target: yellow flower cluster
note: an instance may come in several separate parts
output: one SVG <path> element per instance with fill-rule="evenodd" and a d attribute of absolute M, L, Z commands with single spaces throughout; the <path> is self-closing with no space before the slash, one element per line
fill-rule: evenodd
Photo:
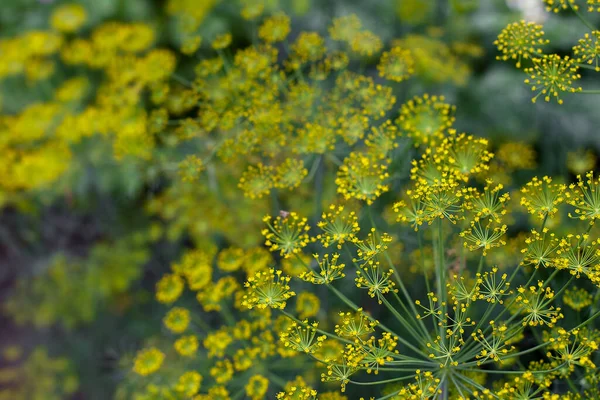
<path fill-rule="evenodd" d="M 430 30 L 398 38 L 387 51 L 382 40 L 353 14 L 334 18 L 327 32 L 292 32 L 291 18 L 266 1 L 240 0 L 241 17 L 257 28 L 255 42 L 243 49 L 231 32 L 210 35 L 210 46 L 202 46 L 200 23 L 220 1 L 168 0 L 167 11 L 178 16 L 183 33 L 180 45 L 190 68 L 175 71 L 178 62 L 173 51 L 153 48 L 157 33 L 148 24 L 111 22 L 98 26 L 87 37 L 72 35 L 88 23 L 83 7 L 60 5 L 51 18 L 52 29 L 1 41 L 0 79 L 22 75 L 32 82 L 48 79 L 59 64 L 85 72 L 60 84 L 47 101 L 27 105 L 13 115 L 0 115 L 3 191 L 19 192 L 52 185 L 75 169 L 78 155 L 74 147 L 99 144 L 117 165 L 131 164 L 151 182 L 170 182 L 147 201 L 145 211 L 156 220 L 148 239 L 128 241 L 112 246 L 92 250 L 94 262 L 103 268 L 86 268 L 64 257 L 50 266 L 46 281 L 35 280 L 30 291 L 40 299 L 36 317 L 23 316 L 20 321 L 48 325 L 61 317 L 68 327 L 94 316 L 94 304 L 125 292 L 147 258 L 147 244 L 162 241 L 187 248 L 162 276 L 156 278 L 154 297 L 162 310 L 163 332 L 149 339 L 133 357 L 127 353 L 121 361 L 130 368 L 115 397 L 134 400 L 163 399 L 348 399 L 344 392 L 381 399 L 472 399 L 557 398 L 551 387 L 582 392 L 598 384 L 596 368 L 600 331 L 593 327 L 600 284 L 600 254 L 596 221 L 600 216 L 600 180 L 593 174 L 594 157 L 569 166 L 579 174 L 573 184 L 547 176 L 533 177 L 519 189 L 517 171 L 535 169 L 537 156 L 531 145 L 516 141 L 501 144 L 453 129 L 455 109 L 443 96 L 423 93 L 398 105 L 394 87 L 379 84 L 368 74 L 352 72 L 354 64 L 372 62 L 381 77 L 398 84 L 412 78 L 426 84 L 465 84 L 470 73 L 466 57 L 480 55 L 480 47 L 443 38 L 444 31 Z M 503 59 L 525 64 L 536 97 L 560 99 L 563 92 L 575 92 L 581 64 L 597 67 L 597 30 L 580 41 L 573 57 L 542 53 L 547 42 L 539 25 L 522 21 L 508 26 L 495 42 Z M 60 388 L 45 384 L 49 397 L 71 394 L 77 386 L 67 379 Z M 408 1 L 399 8 L 405 19 L 416 3 Z M 67 283 L 67 274 L 79 277 L 80 290 Z M 547 1 L 547 5 L 574 8 L 576 3 Z M 40 357 L 57 374 L 68 370 Z M 7 303 L 18 320 L 20 300 Z M 425 7 L 412 21 L 425 19 L 432 10 Z M 525 212 L 533 216 L 514 223 Z"/>
<path fill-rule="evenodd" d="M 516 68 L 521 68 L 523 63 L 527 62 L 530 66 L 523 69 L 528 76 L 525 80 L 535 94 L 531 101 L 535 102 L 541 95 L 547 103 L 554 97 L 558 104 L 563 104 L 562 93 L 597 93 L 597 90 L 585 90 L 575 84 L 581 77 L 581 69 L 587 69 L 600 72 L 598 52 L 598 29 L 579 12 L 578 2 L 574 0 L 545 0 L 547 11 L 553 11 L 557 13 L 563 10 L 569 10 L 577 16 L 581 22 L 591 33 L 587 33 L 572 48 L 572 55 L 548 54 L 544 53 L 543 48 L 550 41 L 544 37 L 545 33 L 541 24 L 523 20 L 511 23 L 502 30 L 494 43 L 501 54 L 496 58 L 503 61 L 516 60 Z M 595 2 L 598 0 L 588 0 L 588 12 L 600 11 Z"/>

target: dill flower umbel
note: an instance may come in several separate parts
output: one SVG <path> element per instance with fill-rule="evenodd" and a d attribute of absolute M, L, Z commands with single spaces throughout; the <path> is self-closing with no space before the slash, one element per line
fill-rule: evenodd
<path fill-rule="evenodd" d="M 357 15 L 353 14 L 348 15 L 339 17 L 333 19 L 331 25 L 328 30 L 330 35 L 333 40 L 349 42 L 359 33 L 363 25 Z"/>
<path fill-rule="evenodd" d="M 179 379 L 175 388 L 177 392 L 189 397 L 194 396 L 200 389 L 203 377 L 198 372 L 194 371 L 188 371 L 179 377 Z"/>
<path fill-rule="evenodd" d="M 297 213 L 293 212 L 288 212 L 282 211 L 280 216 L 277 216 L 274 220 L 269 216 L 264 217 L 263 221 L 268 225 L 268 229 L 263 229 L 262 233 L 266 240 L 265 244 L 272 251 L 279 251 L 282 256 L 286 257 L 299 253 L 300 250 L 307 245 L 310 239 L 306 232 L 310 230 L 310 226 L 306 224 L 308 219 L 299 217 Z"/>
<path fill-rule="evenodd" d="M 51 17 L 51 26 L 61 32 L 71 33 L 76 31 L 85 24 L 87 17 L 85 9 L 80 4 L 66 4 L 57 8 L 53 13 Z"/>
<path fill-rule="evenodd" d="M 547 12 L 548 11 L 552 11 L 556 13 L 557 13 L 562 10 L 565 10 L 571 7 L 575 10 L 579 10 L 579 6 L 577 5 L 575 0 L 543 0 L 546 5 Z"/>
<path fill-rule="evenodd" d="M 388 191 L 390 187 L 385 184 L 385 180 L 390 176 L 387 170 L 387 165 L 381 163 L 368 154 L 363 154 L 356 152 L 352 152 L 340 168 L 335 182 L 337 186 L 337 191 L 347 199 L 355 198 L 359 200 L 363 200 L 370 204 L 383 193 Z"/>
<path fill-rule="evenodd" d="M 560 105 L 563 101 L 559 95 L 562 92 L 573 93 L 581 91 L 581 87 L 573 87 L 574 82 L 581 77 L 578 71 L 578 67 L 571 58 L 567 56 L 563 57 L 555 54 L 544 55 L 540 58 L 533 58 L 533 67 L 524 70 L 529 76 L 525 83 L 531 85 L 532 91 L 537 92 L 531 101 L 535 103 L 538 97 L 543 95 L 546 102 L 550 101 L 551 97 L 555 98 Z"/>
<path fill-rule="evenodd" d="M 247 396 L 254 400 L 259 400 L 265 398 L 268 388 L 269 384 L 269 380 L 265 377 L 261 375 L 254 375 L 249 379 L 248 383 L 245 388 Z"/>
<path fill-rule="evenodd" d="M 171 332 L 176 333 L 182 333 L 188 328 L 190 321 L 190 314 L 189 310 L 181 307 L 175 307 L 169 311 L 163 320 L 164 324 Z"/>
<path fill-rule="evenodd" d="M 305 319 L 317 315 L 319 311 L 320 307 L 320 302 L 319 297 L 309 292 L 303 292 L 298 295 L 296 302 L 296 311 L 301 319 Z"/>
<path fill-rule="evenodd" d="M 136 357 L 134 363 L 133 370 L 138 374 L 144 376 L 154 373 L 160 368 L 164 360 L 165 356 L 161 351 L 155 348 L 150 348 L 139 351 Z"/>
<path fill-rule="evenodd" d="M 544 39 L 544 32 L 542 26 L 533 22 L 522 21 L 512 23 L 503 29 L 494 43 L 502 54 L 498 59 L 506 61 L 510 59 L 516 60 L 517 69 L 521 67 L 522 60 L 525 60 L 542 55 L 542 51 L 541 47 L 549 43 L 548 39 Z"/>
<path fill-rule="evenodd" d="M 184 287 L 184 281 L 178 275 L 172 274 L 168 274 L 163 276 L 156 286 L 156 297 L 159 302 L 168 304 L 172 303 L 178 299 L 181 295 L 183 291 Z"/>
<path fill-rule="evenodd" d="M 311 354 L 316 352 L 323 344 L 326 338 L 326 335 L 321 335 L 317 336 L 318 328 L 318 322 L 309 323 L 307 319 L 302 322 L 292 322 L 287 331 L 281 334 L 281 339 L 285 346 L 293 349 L 296 351 Z"/>
<path fill-rule="evenodd" d="M 384 52 L 381 57 L 380 61 L 378 65 L 379 75 L 385 78 L 396 82 L 400 82 L 411 77 L 414 72 L 414 61 L 411 53 L 409 50 L 398 47 L 394 47 L 388 52 Z"/>
<path fill-rule="evenodd" d="M 577 175 L 581 175 L 586 173 L 588 171 L 593 170 L 596 163 L 596 157 L 594 153 L 590 150 L 578 149 L 580 150 L 572 151 L 567 153 L 567 166 L 571 172 Z"/>
<path fill-rule="evenodd" d="M 582 39 L 579 39 L 578 44 L 573 47 L 573 53 L 575 58 L 578 63 L 585 63 L 589 65 L 594 65 L 595 71 L 600 72 L 600 31 L 596 30 L 590 33 L 586 33 Z"/>
<path fill-rule="evenodd" d="M 212 45 L 213 49 L 217 50 L 221 50 L 227 48 L 231 44 L 232 40 L 232 36 L 229 32 L 224 34 L 218 35 L 213 41 L 211 45 Z"/>
<path fill-rule="evenodd" d="M 566 305 L 572 309 L 576 311 L 580 311 L 591 304 L 592 304 L 593 298 L 592 294 L 583 288 L 574 287 L 566 289 L 563 295 L 563 300 Z"/>
<path fill-rule="evenodd" d="M 252 199 L 259 198 L 259 199 L 270 193 L 270 191 L 275 185 L 275 172 L 272 166 L 266 166 L 260 163 L 256 166 L 249 166 L 240 179 L 238 186 L 244 193 L 244 195 Z"/>
<path fill-rule="evenodd" d="M 185 336 L 181 337 L 174 342 L 174 347 L 178 354 L 185 357 L 193 357 L 196 353 L 198 349 L 199 345 L 198 338 L 194 335 Z"/>
<path fill-rule="evenodd" d="M 452 114 L 454 107 L 444 102 L 445 98 L 442 96 L 430 96 L 426 94 L 420 97 L 418 96 L 402 105 L 400 109 L 400 115 L 397 121 L 396 121 L 402 131 L 408 136 L 412 138 L 416 146 L 433 142 L 440 139 L 444 130 L 452 126 L 454 122 L 454 118 Z"/>
<path fill-rule="evenodd" d="M 555 215 L 558 211 L 558 206 L 565 201 L 565 193 L 567 188 L 565 184 L 552 183 L 552 178 L 545 176 L 541 179 L 535 177 L 523 187 L 521 189 L 521 205 L 525 207 L 529 213 L 536 215 L 541 219 L 546 217 Z"/>
<path fill-rule="evenodd" d="M 568 203 L 575 207 L 574 214 L 569 213 L 569 216 L 583 220 L 589 220 L 592 225 L 596 219 L 600 218 L 600 179 L 594 177 L 594 172 L 590 171 L 585 174 L 585 180 L 580 174 L 577 178 L 577 183 L 569 185 L 570 195 L 567 200 Z"/>
<path fill-rule="evenodd" d="M 536 165 L 536 153 L 530 144 L 519 142 L 508 142 L 501 145 L 495 153 L 498 160 L 499 160 L 510 169 L 533 169 Z"/>
<path fill-rule="evenodd" d="M 268 43 L 274 43 L 279 42 L 285 40 L 288 35 L 290 31 L 290 19 L 287 15 L 283 14 L 277 14 L 279 15 L 274 15 L 266 19 L 260 27 L 258 33 L 259 38 L 263 40 Z"/>
<path fill-rule="evenodd" d="M 301 279 L 314 284 L 329 284 L 335 280 L 345 277 L 343 270 L 346 264 L 338 264 L 339 254 L 335 253 L 331 255 L 325 253 L 320 261 L 318 255 L 314 255 L 320 270 L 316 271 L 311 269 L 309 272 L 303 272 L 298 276 Z"/>
<path fill-rule="evenodd" d="M 267 271 L 259 271 L 245 283 L 245 287 L 248 288 L 247 292 L 244 296 L 243 305 L 251 309 L 255 307 L 262 309 L 268 307 L 281 309 L 285 308 L 287 300 L 296 294 L 289 286 L 290 277 L 286 276 L 282 276 L 282 271 L 277 271 L 271 269 Z"/>
<path fill-rule="evenodd" d="M 360 229 L 358 222 L 358 218 L 355 211 L 346 212 L 344 211 L 345 207 L 340 205 L 340 206 L 331 205 L 328 211 L 324 212 L 321 217 L 322 220 L 317 223 L 317 225 L 324 233 L 317 235 L 317 239 L 321 241 L 324 247 L 328 247 L 332 244 L 336 243 L 339 250 L 346 241 L 353 241 Z"/>

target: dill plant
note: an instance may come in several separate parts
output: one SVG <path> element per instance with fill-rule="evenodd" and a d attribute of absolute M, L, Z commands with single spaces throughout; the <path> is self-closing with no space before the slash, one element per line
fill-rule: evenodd
<path fill-rule="evenodd" d="M 173 119 L 169 124 L 182 142 L 189 139 L 181 130 L 190 131 L 207 145 L 196 152 L 193 172 L 172 189 L 210 173 L 220 182 L 235 182 L 250 204 L 266 204 L 262 226 L 263 245 L 244 243 L 222 224 L 226 236 L 240 248 L 214 248 L 198 234 L 198 261 L 173 268 L 156 286 L 156 300 L 172 307 L 163 320 L 173 336 L 171 348 L 163 342 L 152 368 L 134 372 L 129 381 L 146 388 L 134 392 L 141 400 L 151 396 L 150 389 L 175 397 L 182 396 L 176 375 L 197 370 L 194 387 L 196 399 L 276 396 L 281 399 L 311 398 L 439 399 L 583 398 L 594 395 L 598 332 L 592 326 L 600 311 L 586 305 L 585 294 L 568 289 L 575 281 L 590 296 L 595 296 L 598 271 L 593 211 L 594 177 L 571 184 L 534 177 L 519 190 L 510 176 L 516 171 L 535 168 L 535 152 L 525 143 L 509 143 L 494 147 L 488 140 L 453 129 L 455 108 L 442 96 L 422 94 L 399 105 L 390 87 L 352 70 L 353 60 L 380 52 L 382 44 L 352 15 L 333 20 L 327 38 L 318 32 L 303 32 L 288 41 L 289 20 L 279 13 L 264 20 L 258 31 L 261 42 L 228 56 L 229 37 L 221 34 L 211 45 L 219 57 L 201 61 L 194 78 L 176 77 L 179 94 L 194 99 L 176 111 L 168 103 L 157 101 L 160 115 L 198 113 L 198 118 Z M 381 77 L 400 84 L 417 77 L 426 81 L 464 83 L 469 69 L 444 43 L 432 37 L 409 35 L 394 42 L 392 50 L 383 53 L 378 69 Z M 536 46 L 545 44 L 538 26 L 520 24 L 536 34 L 535 45 L 527 55 L 506 45 L 507 58 L 527 60 L 540 54 Z M 394 161 L 401 162 L 412 156 L 404 186 L 392 192 Z M 180 229 L 194 229 L 187 204 L 181 204 L 180 211 L 162 215 L 182 220 Z M 325 173 L 333 179 L 335 193 L 324 194 L 317 179 Z M 522 214 L 531 214 L 529 231 L 514 224 Z M 218 330 L 204 322 L 211 314 L 224 323 Z M 330 51 L 328 38 L 340 42 L 342 50 Z M 224 198 L 239 199 L 239 195 L 223 186 Z M 201 308 L 189 301 L 186 286 L 195 294 Z M 301 190 L 306 182 L 315 182 L 316 193 Z M 183 201 L 173 192 L 162 201 L 179 203 Z M 187 158 L 179 171 L 184 178 L 191 161 Z M 137 353 L 136 360 L 143 362 L 151 348 Z M 556 224 L 556 218 L 572 214 L 565 224 Z M 449 61 L 438 69 L 429 67 L 441 59 Z M 236 218 L 245 207 L 237 203 Z M 320 219 L 309 221 L 316 209 Z"/>
<path fill-rule="evenodd" d="M 333 19 L 327 32 L 310 31 L 292 35 L 292 18 L 261 1 L 239 0 L 239 15 L 255 28 L 256 40 L 246 48 L 233 51 L 234 35 L 221 31 L 201 36 L 203 22 L 220 1 L 167 0 L 166 12 L 177 15 L 182 35 L 178 50 L 156 48 L 157 34 L 148 23 L 107 22 L 93 28 L 89 35 L 74 36 L 87 22 L 83 7 L 60 6 L 51 19 L 52 30 L 30 33 L 1 43 L 0 78 L 25 77 L 30 83 L 46 81 L 58 63 L 100 75 L 100 87 L 83 75 L 59 84 L 47 102 L 27 106 L 16 115 L 0 119 L 0 128 L 14 132 L 2 145 L 2 189 L 10 193 L 47 189 L 77 168 L 74 147 L 97 135 L 119 166 L 131 159 L 150 183 L 163 178 L 169 185 L 145 201 L 143 211 L 157 222 L 143 236 L 115 254 L 102 246 L 95 257 L 108 260 L 99 273 L 83 273 L 87 284 L 75 293 L 105 300 L 127 291 L 154 241 L 185 241 L 191 247 L 176 259 L 154 285 L 154 298 L 163 311 L 161 333 L 147 338 L 137 352 L 125 352 L 118 361 L 123 376 L 115 395 L 116 399 L 349 399 L 516 399 L 597 398 L 598 331 L 594 327 L 600 274 L 596 220 L 600 215 L 599 182 L 592 171 L 595 158 L 572 155 L 569 168 L 581 175 L 572 183 L 542 175 L 522 185 L 513 181 L 514 172 L 535 169 L 536 153 L 524 142 L 496 143 L 455 130 L 455 107 L 440 94 L 396 95 L 412 82 L 464 86 L 470 74 L 468 58 L 480 56 L 482 48 L 464 39 L 442 40 L 440 29 L 403 35 L 389 45 L 352 14 Z M 560 99 L 561 92 L 586 92 L 575 87 L 580 67 L 597 68 L 596 30 L 584 37 L 573 51 L 575 57 L 543 54 L 547 42 L 539 24 L 513 23 L 497 38 L 502 60 L 525 64 L 537 97 Z M 60 286 L 71 264 L 58 258 L 50 289 L 37 279 L 33 289 L 51 311 L 19 308 L 32 291 L 24 290 L 8 304 L 15 317 L 45 325 L 59 321 L 70 327 L 92 319 L 95 301 L 72 302 L 72 285 L 55 297 L 47 293 Z M 399 3 L 398 14 L 418 25 L 434 11 L 413 1 Z M 69 368 L 34 351 L 31 363 L 43 362 L 58 376 Z M 61 390 L 49 386 L 48 392 L 72 393 L 77 385 L 69 374 Z M 377 63 L 375 78 L 362 71 L 367 60 Z M 179 65 L 178 51 L 194 60 L 190 69 Z M 579 11 L 570 0 L 559 6 Z M 525 228 L 516 222 L 520 217 L 531 223 Z"/>
<path fill-rule="evenodd" d="M 596 94 L 600 93 L 599 89 L 584 89 L 577 84 L 581 78 L 581 70 L 589 70 L 595 73 L 600 71 L 598 64 L 599 58 L 599 39 L 600 31 L 581 10 L 585 9 L 588 13 L 594 14 L 600 11 L 595 0 L 582 1 L 576 0 L 544 0 L 547 10 L 557 13 L 569 13 L 576 16 L 587 32 L 571 49 L 571 54 L 563 56 L 555 53 L 546 53 L 545 49 L 551 42 L 544 37 L 545 33 L 541 24 L 523 20 L 511 23 L 502 30 L 494 43 L 501 54 L 497 58 L 504 61 L 516 61 L 516 68 L 523 68 L 528 77 L 525 82 L 535 94 L 532 99 L 534 103 L 541 97 L 548 103 L 552 98 L 559 104 L 563 104 L 562 93 L 573 93 Z"/>

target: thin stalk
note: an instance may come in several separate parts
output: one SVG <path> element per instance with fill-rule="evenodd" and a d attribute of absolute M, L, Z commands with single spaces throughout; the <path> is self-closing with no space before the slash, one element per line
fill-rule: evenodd
<path fill-rule="evenodd" d="M 595 29 L 595 27 L 588 21 L 583 17 L 579 11 L 575 9 L 571 3 L 572 2 L 568 2 L 569 6 L 573 12 L 582 22 L 586 27 L 592 31 L 596 30 Z"/>
<path fill-rule="evenodd" d="M 183 85 L 189 88 L 193 87 L 192 86 L 191 82 L 190 82 L 185 78 L 175 73 L 171 74 L 171 76 L 174 80 Z"/>
<path fill-rule="evenodd" d="M 402 380 L 413 378 L 417 374 L 412 374 L 414 375 L 411 375 L 395 378 L 384 380 L 378 381 L 364 382 L 360 382 L 349 380 L 349 384 L 350 383 L 358 385 L 376 385 L 390 383 L 396 382 Z"/>
<path fill-rule="evenodd" d="M 447 311 L 447 290 L 446 286 L 447 278 L 446 280 L 447 271 L 445 263 L 443 230 L 443 223 L 441 219 L 438 219 L 437 224 L 437 256 L 436 271 L 437 293 L 442 305 L 442 312 L 441 317 L 446 319 Z M 441 322 L 439 328 L 439 334 L 442 347 L 446 347 L 447 340 L 443 322 Z M 445 377 L 442 383 L 441 382 L 442 399 L 446 400 L 448 397 L 448 383 Z"/>
<path fill-rule="evenodd" d="M 386 258 L 390 267 L 391 268 L 400 288 L 410 307 L 412 312 L 415 317 L 418 313 L 415 306 L 414 301 L 411 297 L 406 288 L 397 270 L 393 264 L 391 259 L 388 253 L 384 252 Z M 417 319 L 418 323 L 420 326 L 426 338 L 430 338 L 428 339 L 431 340 L 430 334 L 425 325 L 422 319 Z M 408 311 L 402 302 L 401 303 L 399 298 L 398 300 L 402 305 L 408 314 Z"/>
<path fill-rule="evenodd" d="M 437 222 L 437 230 L 436 253 L 437 256 L 436 261 L 436 285 L 437 295 L 441 302 L 443 311 L 441 317 L 445 318 L 447 310 L 446 297 L 447 297 L 446 286 L 446 271 L 443 240 L 443 228 L 442 221 L 440 218 Z M 445 345 L 446 341 L 443 323 L 439 328 L 439 335 L 441 338 L 443 344 Z"/>
<path fill-rule="evenodd" d="M 420 229 L 418 232 L 417 230 L 418 243 L 420 252 L 421 262 L 421 266 L 424 267 L 425 263 L 424 249 L 422 243 L 422 234 Z M 427 293 L 431 292 L 430 284 L 429 283 L 429 279 L 427 275 L 427 271 L 423 268 L 424 279 L 426 285 Z"/>
<path fill-rule="evenodd" d="M 587 64 L 577 63 L 576 65 L 581 68 L 588 69 L 596 71 L 598 71 L 597 67 Z"/>
<path fill-rule="evenodd" d="M 498 396 L 490 392 L 484 388 L 476 382 L 465 376 L 461 374 L 457 374 L 456 376 L 464 381 L 470 385 L 475 387 L 485 393 L 486 392 L 495 398 L 499 398 Z"/>
<path fill-rule="evenodd" d="M 412 325 L 410 325 L 394 307 L 384 298 L 382 298 L 382 302 L 384 303 L 386 307 L 396 318 L 400 324 L 406 328 L 412 335 L 416 337 L 420 340 L 424 342 L 428 342 L 428 339 L 423 337 L 422 333 L 415 331 Z"/>

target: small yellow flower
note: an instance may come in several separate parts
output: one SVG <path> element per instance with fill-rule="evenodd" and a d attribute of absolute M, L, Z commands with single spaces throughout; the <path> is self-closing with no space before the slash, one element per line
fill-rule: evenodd
<path fill-rule="evenodd" d="M 596 164 L 596 157 L 593 151 L 589 150 L 579 149 L 579 150 L 567 153 L 567 166 L 570 171 L 576 175 L 580 175 L 584 174 L 588 171 L 593 170 Z"/>
<path fill-rule="evenodd" d="M 497 59 L 506 61 L 510 59 L 516 60 L 516 67 L 520 68 L 523 59 L 527 60 L 542 55 L 541 47 L 547 44 L 549 41 L 543 38 L 544 32 L 541 25 L 531 22 L 522 21 L 512 23 L 502 30 L 497 39 L 494 43 L 502 54 Z"/>
<path fill-rule="evenodd" d="M 175 388 L 176 391 L 183 394 L 184 396 L 189 397 L 194 396 L 200 389 L 203 377 L 198 372 L 194 371 L 189 371 L 180 376 L 176 385 Z"/>
<path fill-rule="evenodd" d="M 289 286 L 290 277 L 286 276 L 282 276 L 282 271 L 277 271 L 271 269 L 267 271 L 259 271 L 253 276 L 249 278 L 245 285 L 248 290 L 243 299 L 243 305 L 250 309 L 256 307 L 259 309 L 264 309 L 268 307 L 279 309 L 284 309 L 286 305 L 287 300 L 296 294 Z"/>
<path fill-rule="evenodd" d="M 156 286 L 156 297 L 159 302 L 167 304 L 173 303 L 175 301 L 180 297 L 184 289 L 184 282 L 180 276 L 173 274 L 165 274 L 161 279 Z"/>
<path fill-rule="evenodd" d="M 546 11 L 552 11 L 556 13 L 562 10 L 566 10 L 570 7 L 577 11 L 579 8 L 575 0 L 543 0 L 546 5 Z"/>
<path fill-rule="evenodd" d="M 258 33 L 259 38 L 263 40 L 268 43 L 274 43 L 283 41 L 288 35 L 291 29 L 290 24 L 290 19 L 287 15 L 283 14 L 277 14 L 266 19 L 260 27 Z"/>
<path fill-rule="evenodd" d="M 181 45 L 181 51 L 183 54 L 190 55 L 194 54 L 200 47 L 202 43 L 202 37 L 198 35 L 192 35 L 185 38 Z"/>
<path fill-rule="evenodd" d="M 232 40 L 232 36 L 229 32 L 224 34 L 218 35 L 212 43 L 212 48 L 216 50 L 221 50 L 227 48 L 231 44 Z"/>
<path fill-rule="evenodd" d="M 178 339 L 174 342 L 174 347 L 178 354 L 185 357 L 191 357 L 195 355 L 198 349 L 199 345 L 198 338 L 193 335 L 188 335 L 190 336 L 185 336 Z"/>
<path fill-rule="evenodd" d="M 414 63 L 415 63 L 410 50 L 397 47 L 393 47 L 390 51 L 384 52 L 377 67 L 379 71 L 380 76 L 396 82 L 401 82 L 407 79 L 414 74 Z"/>
<path fill-rule="evenodd" d="M 331 26 L 329 28 L 329 34 L 333 40 L 349 42 L 359 33 L 362 27 L 362 24 L 359 18 L 354 14 L 349 15 L 340 17 L 333 19 Z"/>
<path fill-rule="evenodd" d="M 584 38 L 580 39 L 579 40 L 577 45 L 573 47 L 573 53 L 577 62 L 583 64 L 594 65 L 595 71 L 600 73 L 600 31 L 596 30 L 592 32 L 585 34 Z"/>
<path fill-rule="evenodd" d="M 322 57 L 326 53 L 325 39 L 316 32 L 301 32 L 291 46 L 292 56 L 299 59 L 303 63 L 316 61 Z"/>
<path fill-rule="evenodd" d="M 53 28 L 66 33 L 71 33 L 77 31 L 80 27 L 84 25 L 87 19 L 87 15 L 84 7 L 78 4 L 66 4 L 57 8 L 53 13 L 51 17 L 51 24 Z"/>
<path fill-rule="evenodd" d="M 189 325 L 190 321 L 190 314 L 189 310 L 181 307 L 175 307 L 169 311 L 163 320 L 164 325 L 173 333 L 182 333 L 186 330 Z"/>
<path fill-rule="evenodd" d="M 248 396 L 253 400 L 260 400 L 264 399 L 268 389 L 269 384 L 269 380 L 265 377 L 261 375 L 253 375 L 249 380 L 245 387 L 247 396 Z"/>
<path fill-rule="evenodd" d="M 320 306 L 320 302 L 319 297 L 312 293 L 308 292 L 301 292 L 296 301 L 296 311 L 298 314 L 300 319 L 303 319 L 315 316 L 319 311 Z"/>
<path fill-rule="evenodd" d="M 581 91 L 581 87 L 573 87 L 575 81 L 582 77 L 578 72 L 578 67 L 572 58 L 565 56 L 564 58 L 556 54 L 549 55 L 544 55 L 540 58 L 533 58 L 534 67 L 525 69 L 525 71 L 531 78 L 526 79 L 525 83 L 531 85 L 531 90 L 538 93 L 531 99 L 534 104 L 541 95 L 547 103 L 553 97 L 557 100 L 558 104 L 563 104 L 563 100 L 559 96 L 560 92 L 573 93 Z"/>
<path fill-rule="evenodd" d="M 382 49 L 383 45 L 381 38 L 372 32 L 367 30 L 363 30 L 358 33 L 351 39 L 350 44 L 352 51 L 360 55 L 369 57 L 378 52 Z"/>
<path fill-rule="evenodd" d="M 353 198 L 366 201 L 368 205 L 372 204 L 379 196 L 389 190 L 389 186 L 385 183 L 390 174 L 387 171 L 387 159 L 382 162 L 375 159 L 372 155 L 352 152 L 344 161 L 341 167 L 339 168 L 335 182 L 337 186 L 337 192 L 343 196 L 347 200 Z"/>
<path fill-rule="evenodd" d="M 152 348 L 140 350 L 137 354 L 134 363 L 133 371 L 140 375 L 145 376 L 149 375 L 157 371 L 161 366 L 164 360 L 165 356 L 161 351 L 156 348 L 152 347 Z"/>

